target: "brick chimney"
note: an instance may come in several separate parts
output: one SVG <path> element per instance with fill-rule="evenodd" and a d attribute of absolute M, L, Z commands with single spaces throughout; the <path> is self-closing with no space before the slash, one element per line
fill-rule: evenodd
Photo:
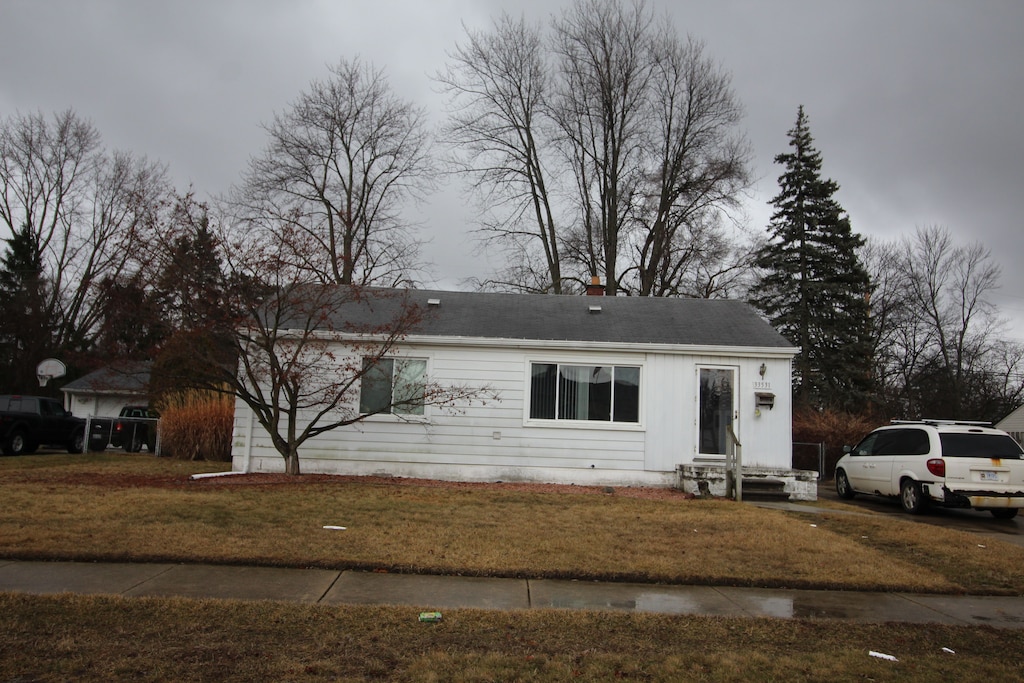
<path fill-rule="evenodd" d="M 601 285 L 599 276 L 592 276 L 591 283 L 587 285 L 586 292 L 587 296 L 603 296 L 605 293 L 603 285 Z"/>

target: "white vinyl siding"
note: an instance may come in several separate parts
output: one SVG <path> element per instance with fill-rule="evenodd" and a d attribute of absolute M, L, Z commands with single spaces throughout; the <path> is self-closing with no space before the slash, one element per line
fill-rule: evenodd
<path fill-rule="evenodd" d="M 695 462 L 697 366 L 702 365 L 727 365 L 732 358 L 667 353 L 558 350 L 541 355 L 535 350 L 511 347 L 410 344 L 396 350 L 396 357 L 424 359 L 429 383 L 483 386 L 498 394 L 498 400 L 477 401 L 448 408 L 432 407 L 419 419 L 371 419 L 332 431 L 306 442 L 301 449 L 303 471 L 402 476 L 477 481 L 552 481 L 607 484 L 672 484 L 676 466 Z M 638 422 L 571 420 L 536 420 L 530 418 L 531 368 L 535 362 L 572 366 L 637 368 L 639 376 Z M 772 413 L 743 426 L 745 463 L 788 467 L 791 455 L 788 390 L 789 359 L 767 359 L 779 398 Z M 235 468 L 247 467 L 251 471 L 280 471 L 283 462 L 258 424 L 249 433 L 248 418 L 235 420 Z M 757 367 L 766 359 L 760 356 L 740 361 L 738 376 L 740 421 L 752 419 L 754 396 L 744 377 L 757 377 Z"/>

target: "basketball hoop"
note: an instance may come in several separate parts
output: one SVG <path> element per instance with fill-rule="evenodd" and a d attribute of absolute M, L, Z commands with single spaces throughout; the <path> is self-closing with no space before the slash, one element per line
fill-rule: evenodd
<path fill-rule="evenodd" d="M 64 363 L 57 359 L 53 358 L 47 358 L 38 364 L 36 373 L 40 387 L 45 387 L 50 379 L 64 376 L 66 372 L 66 367 Z"/>

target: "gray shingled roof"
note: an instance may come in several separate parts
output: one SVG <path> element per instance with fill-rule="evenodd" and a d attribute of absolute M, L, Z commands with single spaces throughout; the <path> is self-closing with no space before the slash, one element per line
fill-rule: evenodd
<path fill-rule="evenodd" d="M 143 394 L 148 390 L 152 361 L 120 361 L 91 372 L 65 385 L 60 389 L 64 392 L 72 392 L 86 394 L 94 393 Z"/>
<path fill-rule="evenodd" d="M 434 336 L 497 339 L 602 342 L 626 344 L 659 344 L 793 349 L 792 345 L 746 303 L 740 301 L 668 298 L 569 296 L 415 290 L 378 290 L 382 295 L 370 298 L 370 304 L 345 304 L 332 322 L 334 329 L 379 325 L 393 318 L 399 308 L 402 294 L 429 311 L 424 322 L 411 334 Z M 591 306 L 600 306 L 600 312 L 590 312 Z M 438 300 L 440 305 L 429 305 L 429 300 Z"/>

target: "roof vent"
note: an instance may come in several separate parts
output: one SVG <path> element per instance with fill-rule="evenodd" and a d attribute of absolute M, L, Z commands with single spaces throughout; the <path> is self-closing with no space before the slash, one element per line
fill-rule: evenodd
<path fill-rule="evenodd" d="M 590 305 L 588 309 L 590 314 L 597 314 L 601 312 L 603 308 L 599 305 Z"/>
<path fill-rule="evenodd" d="M 440 306 L 441 302 L 439 298 L 431 298 L 427 300 L 428 307 L 429 306 Z"/>

